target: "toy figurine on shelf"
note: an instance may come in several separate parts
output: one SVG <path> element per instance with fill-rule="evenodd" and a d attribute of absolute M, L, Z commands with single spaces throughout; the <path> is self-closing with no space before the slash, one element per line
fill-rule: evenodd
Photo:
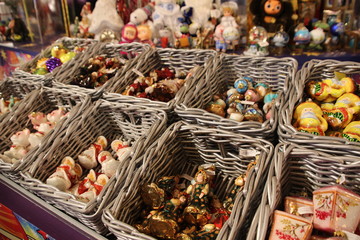
<path fill-rule="evenodd" d="M 179 31 L 179 27 L 183 20 L 183 16 L 180 10 L 180 6 L 176 4 L 176 0 L 159 0 L 154 7 L 154 11 L 152 15 L 154 27 L 154 34 L 155 36 L 159 36 L 162 34 L 159 32 L 167 27 L 169 31 L 170 29 L 171 35 L 180 36 L 181 34 Z"/>
<path fill-rule="evenodd" d="M 284 31 L 288 31 L 292 24 L 292 18 L 293 10 L 292 6 L 290 2 L 285 2 L 281 0 L 252 0 L 250 4 L 250 10 L 254 16 L 253 21 L 255 25 L 264 27 L 270 34 L 268 35 L 272 36 L 275 32 L 280 30 L 280 26 L 284 26 Z"/>
<path fill-rule="evenodd" d="M 325 34 L 322 28 L 317 28 L 310 31 L 311 41 L 308 47 L 309 47 L 310 50 L 321 51 L 323 50 L 323 47 L 321 45 L 325 40 Z"/>
<path fill-rule="evenodd" d="M 341 22 L 334 22 L 330 27 L 330 31 L 331 37 L 326 40 L 326 43 L 327 51 L 331 51 L 338 50 L 342 45 L 342 37 L 345 31 L 345 28 L 343 23 Z"/>
<path fill-rule="evenodd" d="M 303 23 L 300 23 L 295 29 L 294 39 L 295 45 L 294 54 L 302 54 L 307 45 L 310 41 L 311 37 L 309 30 L 305 27 Z"/>
<path fill-rule="evenodd" d="M 79 23 L 79 30 L 77 35 L 75 36 L 83 38 L 94 37 L 94 35 L 89 32 L 89 28 L 91 24 L 89 17 L 91 13 L 91 4 L 90 2 L 86 2 L 84 5 L 80 14 L 81 16 L 81 20 Z"/>
<path fill-rule="evenodd" d="M 222 25 L 220 24 L 216 27 L 214 35 L 215 45 L 216 51 L 220 52 L 226 52 L 227 48 L 227 46 L 224 36 L 223 38 L 223 33 L 225 29 L 226 28 Z"/>
<path fill-rule="evenodd" d="M 264 56 L 268 55 L 268 48 L 269 44 L 267 41 L 267 32 L 264 27 L 258 26 L 254 26 L 249 32 L 249 45 L 246 50 L 243 54 L 247 56 Z"/>
<path fill-rule="evenodd" d="M 192 8 L 192 15 L 190 18 L 192 23 L 189 27 L 189 31 L 191 35 L 196 35 L 197 30 L 211 28 L 209 29 L 213 30 L 215 26 L 209 20 L 212 15 L 216 15 L 216 13 L 213 13 L 219 11 L 218 9 L 213 9 L 213 1 L 211 0 L 199 0 L 195 1 L 191 0 L 185 0 L 185 6 L 181 8 L 181 12 L 183 12 L 183 13 L 190 8 Z"/>
<path fill-rule="evenodd" d="M 138 36 L 137 28 L 134 24 L 128 23 L 123 28 L 121 34 L 121 39 L 120 43 L 131 43 L 137 40 L 137 34 Z"/>
<path fill-rule="evenodd" d="M 137 37 L 140 43 L 148 44 L 153 47 L 155 46 L 151 39 L 152 39 L 152 32 L 149 25 L 144 24 L 142 25 L 137 26 Z"/>
<path fill-rule="evenodd" d="M 284 30 L 282 26 L 281 27 L 280 31 L 276 32 L 273 38 L 272 39 L 272 43 L 274 44 L 275 48 L 275 55 L 282 55 L 284 54 L 284 50 L 286 46 L 289 41 L 289 36 Z"/>
<path fill-rule="evenodd" d="M 11 20 L 8 25 L 8 28 L 5 34 L 7 40 L 10 41 L 21 42 L 25 42 L 30 41 L 29 31 L 21 18 L 16 18 L 12 20 Z"/>
<path fill-rule="evenodd" d="M 95 39 L 99 39 L 103 31 L 107 31 L 111 30 L 113 32 L 117 35 L 117 39 L 119 39 L 118 35 L 119 35 L 121 29 L 124 25 L 123 21 L 116 11 L 116 0 L 98 0 L 92 13 L 87 15 L 91 23 L 89 28 L 89 32 L 95 34 Z"/>

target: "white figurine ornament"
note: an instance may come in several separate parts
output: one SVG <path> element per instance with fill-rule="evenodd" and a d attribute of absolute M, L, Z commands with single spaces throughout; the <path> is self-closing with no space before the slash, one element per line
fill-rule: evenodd
<path fill-rule="evenodd" d="M 98 137 L 95 143 L 91 144 L 92 145 L 78 156 L 78 157 L 80 165 L 86 169 L 91 169 L 97 166 L 98 164 L 97 158 L 99 153 L 105 149 L 107 145 L 107 141 L 105 137 L 103 136 L 99 136 L 101 137 Z"/>
<path fill-rule="evenodd" d="M 90 20 L 91 24 L 88 31 L 95 34 L 95 40 L 99 40 L 102 32 L 109 29 L 116 33 L 120 33 L 121 29 L 124 25 L 123 21 L 119 15 L 116 10 L 116 0 L 98 0 L 95 5 L 95 7 L 92 13 L 87 16 Z"/>
<path fill-rule="evenodd" d="M 181 36 L 181 34 L 179 30 L 180 28 L 181 22 L 184 18 L 180 10 L 180 6 L 176 4 L 176 0 L 159 0 L 154 7 L 154 11 L 152 15 L 154 27 L 155 33 L 154 31 L 155 36 L 160 35 L 159 31 L 165 28 L 166 27 L 171 30 L 171 32 L 177 36 Z"/>
<path fill-rule="evenodd" d="M 190 34 L 196 34 L 197 30 L 200 29 L 210 28 L 213 30 L 215 26 L 208 20 L 212 16 L 216 16 L 220 15 L 217 12 L 219 11 L 216 6 L 217 5 L 214 5 L 212 0 L 185 0 L 185 6 L 181 8 L 181 12 L 184 12 L 190 8 L 193 8 L 193 13 L 191 17 L 190 18 L 192 22 L 193 23 L 189 26 L 189 30 Z M 215 9 L 212 8 L 215 6 Z"/>

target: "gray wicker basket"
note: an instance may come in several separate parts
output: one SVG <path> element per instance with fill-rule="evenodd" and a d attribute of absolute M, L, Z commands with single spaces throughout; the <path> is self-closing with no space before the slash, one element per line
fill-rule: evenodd
<path fill-rule="evenodd" d="M 247 57 L 232 55 L 224 55 L 219 58 L 214 58 L 213 62 L 206 72 L 206 77 L 197 83 L 189 86 L 191 94 L 187 95 L 182 103 L 176 106 L 175 111 L 182 119 L 190 123 L 196 123 L 201 125 L 208 126 L 243 134 L 254 137 L 266 139 L 272 141 L 274 137 L 278 122 L 278 109 L 280 102 L 286 101 L 288 88 L 295 81 L 295 73 L 297 69 L 297 62 L 292 58 L 251 57 Z M 279 91 L 279 96 L 272 108 L 273 114 L 272 118 L 262 123 L 249 121 L 238 122 L 234 120 L 228 119 L 206 111 L 205 106 L 212 101 L 212 97 L 233 84 L 240 77 L 247 77 L 252 77 L 256 82 L 260 81 L 269 84 L 274 92 Z"/>
<path fill-rule="evenodd" d="M 204 75 L 206 62 L 211 58 L 216 56 L 216 52 L 212 50 L 187 50 L 163 48 L 165 49 L 157 49 L 152 52 L 148 52 L 148 54 L 142 58 L 133 67 L 145 75 L 151 71 L 163 67 L 169 67 L 181 70 L 188 71 L 196 66 L 201 66 L 187 81 L 175 96 L 176 97 L 168 102 L 153 101 L 149 99 L 120 95 L 138 76 L 135 72 L 129 71 L 125 74 L 124 78 L 117 81 L 113 81 L 113 85 L 107 87 L 105 90 L 104 99 L 111 101 L 117 101 L 118 98 L 125 99 L 127 102 L 152 107 L 159 109 L 163 109 L 169 116 L 170 122 L 174 121 L 174 114 L 173 109 L 175 105 L 181 103 L 186 95 L 191 93 L 189 90 L 189 86 L 197 83 Z"/>
<path fill-rule="evenodd" d="M 12 144 L 10 137 L 17 132 L 27 128 L 32 129 L 32 125 L 28 117 L 29 113 L 40 111 L 47 113 L 57 109 L 60 105 L 70 112 L 69 116 L 58 123 L 54 129 L 47 134 L 41 142 L 40 145 L 30 150 L 23 159 L 13 164 L 5 162 L 0 156 L 0 171 L 7 177 L 17 182 L 19 179 L 20 175 L 19 171 L 23 170 L 31 165 L 39 153 L 38 151 L 42 144 L 45 144 L 49 137 L 58 129 L 72 121 L 76 117 L 81 106 L 81 103 L 86 96 L 62 89 L 43 87 L 33 91 L 24 98 L 16 107 L 16 109 L 5 116 L 0 123 L 0 152 L 2 153 L 10 148 Z"/>
<path fill-rule="evenodd" d="M 237 193 L 232 214 L 221 229 L 217 239 L 235 239 L 238 231 L 244 222 L 254 214 L 261 195 L 267 174 L 267 170 L 273 151 L 273 147 L 269 142 L 214 129 L 209 129 L 195 125 L 189 125 L 181 121 L 173 124 L 165 131 L 161 138 L 150 147 L 144 155 L 137 159 L 128 170 L 135 172 L 128 179 L 123 188 L 116 198 L 104 211 L 102 220 L 112 233 L 119 239 L 155 239 L 138 231 L 132 226 L 138 218 L 143 206 L 143 202 L 138 191 L 142 184 L 148 184 L 163 176 L 186 174 L 194 176 L 198 166 L 205 163 L 216 164 L 216 183 L 215 192 L 222 200 L 233 187 L 234 178 L 247 171 L 247 165 L 256 158 L 251 152 L 259 155 L 256 166 L 249 171 L 246 184 L 243 191 Z"/>
<path fill-rule="evenodd" d="M 0 92 L 1 96 L 5 99 L 9 99 L 11 96 L 19 98 L 20 100 L 22 99 L 28 94 L 32 91 L 41 86 L 41 82 L 37 81 L 26 80 L 9 77 L 5 80 L 0 82 Z M 1 124 L 2 120 L 9 112 L 0 115 L 0 122 Z M 19 102 L 14 105 L 13 110 L 14 111 L 15 111 L 16 107 L 19 103 Z"/>
<path fill-rule="evenodd" d="M 117 71 L 115 76 L 108 80 L 100 89 L 107 89 L 111 86 L 115 84 L 114 81 L 118 81 L 123 78 L 125 74 L 131 70 L 133 65 L 141 59 L 142 53 L 144 54 L 152 49 L 149 45 L 138 43 L 121 44 L 103 43 L 94 44 L 85 52 L 78 58 L 70 60 L 67 66 L 58 70 L 53 73 L 51 77 L 57 82 L 71 86 L 74 91 L 78 91 L 86 93 L 90 93 L 96 91 L 93 89 L 86 88 L 71 84 L 75 76 L 80 75 L 80 67 L 84 65 L 88 62 L 88 59 L 94 57 L 98 55 L 104 55 L 107 57 L 119 57 L 122 53 L 127 55 L 129 59 L 125 64 L 125 66 Z"/>
<path fill-rule="evenodd" d="M 14 77 L 29 80 L 37 81 L 42 80 L 46 77 L 52 74 L 51 72 L 45 75 L 41 75 L 33 74 L 30 72 L 32 68 L 35 68 L 37 61 L 42 58 L 51 56 L 51 50 L 54 45 L 61 44 L 70 50 L 72 50 L 76 47 L 88 47 L 97 42 L 97 41 L 93 39 L 72 38 L 64 37 L 57 40 L 51 45 L 46 48 L 37 55 L 31 60 L 21 66 L 15 70 L 12 74 Z M 59 69 L 63 68 L 66 66 L 70 65 L 70 61 L 58 67 L 52 73 L 59 71 Z M 73 60 L 81 58 L 82 53 L 78 53 Z"/>
<path fill-rule="evenodd" d="M 360 63 L 354 62 L 342 62 L 334 60 L 312 60 L 305 63 L 301 69 L 297 74 L 295 84 L 291 87 L 288 101 L 283 102 L 280 110 L 280 114 L 278 132 L 279 138 L 281 142 L 291 142 L 317 150 L 321 150 L 330 153 L 351 155 L 360 153 L 360 143 L 351 142 L 343 138 L 326 136 L 318 136 L 311 134 L 297 131 L 292 124 L 293 114 L 296 106 L 305 100 L 304 91 L 305 85 L 308 81 L 315 80 L 321 80 L 325 78 L 334 77 L 334 71 L 341 72 L 347 74 L 360 74 Z"/>
<path fill-rule="evenodd" d="M 259 240 L 268 239 L 268 235 L 271 228 L 272 219 L 274 211 L 281 208 L 282 200 L 292 192 L 299 193 L 305 190 L 311 197 L 311 192 L 319 188 L 336 184 L 336 180 L 344 173 L 346 180 L 344 186 L 359 194 L 360 192 L 360 175 L 359 171 L 360 165 L 360 154 L 344 158 L 344 155 L 332 155 L 322 152 L 305 148 L 295 144 L 289 144 L 279 143 L 275 149 L 275 157 L 271 164 L 265 189 L 263 193 L 261 203 L 254 217 L 250 228 L 247 234 L 246 239 L 250 240 L 254 239 Z"/>
<path fill-rule="evenodd" d="M 68 214 L 74 216 L 86 225 L 101 234 L 108 232 L 101 220 L 102 209 L 118 194 L 129 173 L 127 166 L 131 163 L 131 159 L 140 156 L 157 137 L 161 133 L 165 130 L 165 126 L 167 119 L 164 111 L 139 106 L 135 107 L 130 104 L 117 103 L 113 103 L 103 100 L 99 100 L 95 102 L 89 102 L 81 116 L 55 135 L 45 143 L 42 146 L 34 164 L 22 173 L 22 178 L 19 183 L 26 189 L 34 193 L 56 207 L 63 210 Z M 110 180 L 106 185 L 97 198 L 87 203 L 80 201 L 72 194 L 63 192 L 52 186 L 45 183 L 47 178 L 53 173 L 64 157 L 71 156 L 74 160 L 81 153 L 89 147 L 99 136 L 105 136 L 108 140 L 110 145 L 111 141 L 117 139 L 121 138 L 132 143 L 132 153 L 122 164 L 123 169 L 118 169 L 117 173 Z M 84 174 L 85 177 L 88 170 Z"/>

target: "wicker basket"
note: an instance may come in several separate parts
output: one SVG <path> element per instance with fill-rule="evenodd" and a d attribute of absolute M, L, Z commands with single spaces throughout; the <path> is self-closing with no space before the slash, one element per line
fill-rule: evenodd
<path fill-rule="evenodd" d="M 206 126 L 217 127 L 217 128 L 243 134 L 254 137 L 266 139 L 270 141 L 273 140 L 278 122 L 278 108 L 281 101 L 285 101 L 287 97 L 286 94 L 290 86 L 294 81 L 297 68 L 297 62 L 292 58 L 249 57 L 238 56 L 234 55 L 221 55 L 221 57 L 213 59 L 212 67 L 207 69 L 206 77 L 196 84 L 189 87 L 192 94 L 187 95 L 182 103 L 175 108 L 176 113 L 184 120 L 190 123 L 195 123 Z M 249 121 L 238 122 L 234 120 L 228 119 L 206 111 L 205 107 L 212 99 L 214 95 L 224 91 L 228 86 L 232 86 L 239 77 L 247 77 L 251 77 L 257 82 L 261 81 L 269 84 L 274 92 L 279 91 L 279 96 L 272 108 L 273 114 L 272 118 L 262 123 Z"/>
<path fill-rule="evenodd" d="M 22 176 L 21 185 L 56 207 L 77 218 L 86 225 L 103 235 L 107 230 L 101 220 L 102 209 L 116 196 L 126 179 L 128 174 L 127 167 L 133 157 L 135 158 L 142 154 L 164 129 L 167 119 L 164 111 L 139 106 L 135 107 L 130 104 L 113 103 L 103 100 L 99 100 L 88 105 L 80 118 L 70 124 L 65 131 L 60 132 L 44 144 L 39 152 L 41 152 L 36 161 Z M 74 195 L 60 191 L 56 188 L 45 183 L 47 178 L 53 173 L 64 157 L 70 156 L 74 159 L 85 150 L 101 135 L 106 137 L 109 141 L 108 146 L 113 140 L 121 138 L 131 142 L 133 149 L 132 153 L 122 164 L 122 169 L 117 171 L 116 175 L 112 177 L 97 198 L 87 203 L 82 202 L 76 199 Z M 84 177 L 88 172 L 86 170 Z"/>
<path fill-rule="evenodd" d="M 56 45 L 61 44 L 70 50 L 72 50 L 76 47 L 88 47 L 97 41 L 90 39 L 74 38 L 64 37 L 57 40 L 51 45 L 41 52 L 31 60 L 21 66 L 12 73 L 13 76 L 17 78 L 24 78 L 22 79 L 37 81 L 42 80 L 53 73 L 49 73 L 45 75 L 41 75 L 33 74 L 30 72 L 36 65 L 38 60 L 42 58 L 47 57 L 51 55 L 51 49 Z M 56 68 L 53 72 L 54 73 L 67 66 L 70 65 L 70 61 Z M 80 58 L 83 53 L 78 53 L 74 58 L 75 61 Z"/>
<path fill-rule="evenodd" d="M 346 180 L 344 186 L 359 194 L 360 192 L 360 174 L 358 170 L 360 166 L 360 154 L 344 158 L 343 155 L 332 155 L 317 151 L 305 148 L 295 144 L 289 144 L 279 143 L 275 150 L 275 158 L 271 164 L 265 189 L 263 194 L 261 203 L 254 217 L 246 239 L 254 239 L 258 240 L 267 239 L 271 228 L 273 214 L 276 209 L 282 208 L 282 200 L 292 192 L 296 193 L 306 191 L 310 194 L 318 188 L 336 184 L 336 180 L 344 173 Z"/>
<path fill-rule="evenodd" d="M 41 82 L 38 81 L 36 82 L 29 80 L 16 79 L 10 77 L 5 80 L 6 81 L 1 81 L 0 84 L 0 92 L 1 96 L 5 99 L 9 99 L 11 96 L 19 98 L 20 100 L 22 99 L 28 94 L 32 91 L 41 86 Z M 0 122 L 1 124 L 2 120 L 9 112 L 0 115 Z M 14 105 L 13 110 L 14 112 L 19 102 Z"/>
<path fill-rule="evenodd" d="M 125 73 L 130 71 L 135 63 L 138 62 L 142 55 L 141 53 L 145 54 L 145 52 L 152 51 L 150 46 L 145 44 L 136 43 L 122 44 L 102 43 L 98 43 L 92 45 L 81 57 L 72 59 L 67 66 L 55 72 L 52 76 L 54 81 L 71 86 L 74 91 L 78 91 L 86 93 L 90 93 L 96 91 L 93 89 L 86 88 L 71 84 L 75 76 L 80 75 L 80 67 L 84 65 L 88 62 L 88 59 L 94 57 L 98 55 L 104 55 L 107 57 L 118 57 L 122 54 L 119 53 L 126 53 L 129 59 L 121 69 L 117 71 L 116 75 L 107 81 L 100 89 L 105 89 L 109 88 L 108 85 L 114 85 L 113 81 L 118 81 L 118 79 L 122 79 Z"/>
<path fill-rule="evenodd" d="M 143 202 L 138 191 L 142 184 L 148 184 L 163 176 L 186 174 L 194 176 L 198 166 L 205 163 L 216 164 L 216 185 L 215 192 L 222 201 L 228 192 L 233 188 L 234 179 L 247 171 L 247 165 L 255 159 L 255 154 L 259 154 L 256 166 L 249 171 L 244 190 L 237 193 L 232 214 L 221 230 L 217 239 L 235 239 L 239 228 L 247 219 L 252 217 L 260 200 L 261 193 L 266 179 L 266 170 L 272 157 L 273 147 L 269 142 L 231 133 L 225 131 L 200 127 L 196 125 L 188 125 L 181 121 L 173 124 L 165 131 L 161 138 L 150 147 L 144 155 L 135 161 L 129 170 L 134 171 L 129 177 L 123 188 L 114 201 L 104 211 L 102 219 L 111 232 L 121 239 L 155 239 L 136 230 L 132 225 L 137 221 L 143 206 Z"/>
<path fill-rule="evenodd" d="M 32 125 L 28 117 L 29 113 L 40 111 L 47 113 L 57 109 L 60 106 L 64 107 L 67 111 L 70 111 L 70 115 L 59 123 L 57 125 L 54 130 L 48 133 L 41 142 L 40 145 L 30 150 L 26 156 L 21 160 L 13 164 L 5 162 L 0 157 L 0 170 L 2 174 L 15 181 L 18 181 L 20 176 L 19 172 L 32 164 L 35 156 L 37 156 L 38 150 L 42 144 L 46 143 L 47 139 L 53 134 L 56 129 L 60 129 L 62 125 L 66 125 L 76 117 L 82 101 L 87 96 L 55 88 L 43 87 L 33 91 L 29 94 L 18 104 L 14 110 L 3 118 L 0 124 L 0 153 L 2 153 L 10 148 L 12 144 L 10 137 L 17 132 L 27 128 L 32 129 Z"/>
<path fill-rule="evenodd" d="M 139 61 L 133 67 L 145 75 L 151 71 L 163 67 L 169 67 L 181 70 L 188 71 L 196 66 L 201 66 L 187 81 L 175 96 L 176 97 L 168 102 L 153 101 L 149 99 L 120 95 L 128 85 L 132 84 L 133 82 L 138 76 L 135 72 L 131 71 L 126 73 L 123 79 L 117 81 L 113 81 L 113 85 L 109 86 L 104 90 L 109 93 L 104 95 L 105 99 L 111 101 L 116 101 L 120 98 L 124 98 L 127 102 L 152 107 L 159 109 L 163 109 L 169 116 L 169 121 L 171 122 L 175 121 L 173 109 L 175 105 L 181 103 L 187 94 L 191 94 L 189 91 L 189 86 L 199 81 L 204 75 L 205 70 L 204 65 L 212 57 L 216 56 L 216 52 L 212 50 L 193 50 L 171 49 L 166 48 L 162 49 L 156 49 L 156 52 L 150 52 Z"/>
<path fill-rule="evenodd" d="M 317 150 L 321 150 L 330 153 L 351 155 L 360 153 L 360 143 L 352 142 L 342 138 L 325 136 L 318 136 L 308 133 L 298 132 L 292 125 L 293 114 L 296 106 L 305 100 L 304 95 L 304 87 L 307 82 L 313 80 L 321 80 L 325 78 L 334 77 L 334 71 L 336 71 L 348 74 L 360 73 L 360 63 L 352 62 L 341 62 L 334 60 L 312 60 L 307 62 L 297 74 L 295 83 L 290 91 L 289 101 L 285 101 L 281 107 L 280 113 L 278 133 L 280 141 L 285 142 L 291 142 Z"/>

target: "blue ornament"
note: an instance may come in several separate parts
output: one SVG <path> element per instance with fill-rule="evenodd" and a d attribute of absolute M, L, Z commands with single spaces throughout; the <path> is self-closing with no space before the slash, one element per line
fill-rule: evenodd
<path fill-rule="evenodd" d="M 330 29 L 330 33 L 334 36 L 340 36 L 345 32 L 344 25 L 342 22 L 337 22 L 339 23 L 335 23 L 331 25 Z"/>
<path fill-rule="evenodd" d="M 247 81 L 244 79 L 239 79 L 235 81 L 234 86 L 240 94 L 241 93 L 245 93 L 247 91 L 249 83 L 248 85 L 248 81 Z"/>
<path fill-rule="evenodd" d="M 311 36 L 309 30 L 305 27 L 302 28 L 295 32 L 294 39 L 295 42 L 299 44 L 306 44 L 310 42 Z"/>

